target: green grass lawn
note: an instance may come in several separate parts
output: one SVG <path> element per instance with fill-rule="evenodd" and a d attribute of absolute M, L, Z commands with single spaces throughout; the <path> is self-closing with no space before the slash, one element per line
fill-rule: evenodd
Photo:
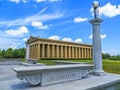
<path fill-rule="evenodd" d="M 115 60 L 117 61 L 111 60 L 103 60 L 103 68 L 105 72 L 113 73 L 118 74 L 120 74 L 120 61 Z M 54 64 L 54 60 L 39 60 L 39 63 L 45 63 L 47 65 L 53 65 Z M 93 63 L 93 61 L 91 60 L 67 60 L 65 61 L 69 61 L 82 62 L 86 62 Z"/>
<path fill-rule="evenodd" d="M 108 60 L 103 60 L 103 67 L 104 71 L 111 73 L 113 73 L 120 74 L 120 61 Z"/>

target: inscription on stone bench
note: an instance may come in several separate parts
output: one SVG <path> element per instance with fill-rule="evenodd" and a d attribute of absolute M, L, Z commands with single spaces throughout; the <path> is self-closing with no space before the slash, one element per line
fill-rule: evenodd
<path fill-rule="evenodd" d="M 72 70 L 74 71 L 68 71 L 58 72 L 54 73 L 56 72 L 46 73 L 42 74 L 42 80 L 43 82 L 41 86 L 44 86 L 53 84 L 63 82 L 74 80 L 81 79 L 82 76 L 80 76 L 80 71 L 78 70 L 79 71 L 74 70 L 76 71 Z"/>

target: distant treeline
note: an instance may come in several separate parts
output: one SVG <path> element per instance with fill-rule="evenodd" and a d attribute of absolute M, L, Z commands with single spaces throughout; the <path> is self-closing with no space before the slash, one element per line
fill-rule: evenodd
<path fill-rule="evenodd" d="M 21 48 L 17 49 L 8 48 L 7 50 L 0 50 L 0 58 L 25 58 L 26 50 L 25 48 Z"/>
<path fill-rule="evenodd" d="M 102 59 L 106 59 L 113 60 L 120 60 L 120 55 L 111 55 L 107 53 L 105 54 L 104 52 L 102 55 Z"/>

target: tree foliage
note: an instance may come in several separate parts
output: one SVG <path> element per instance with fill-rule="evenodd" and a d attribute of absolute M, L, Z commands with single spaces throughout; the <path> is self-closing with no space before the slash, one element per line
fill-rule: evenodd
<path fill-rule="evenodd" d="M 26 50 L 25 48 L 21 48 L 17 49 L 8 48 L 7 50 L 0 50 L 0 58 L 25 58 Z"/>
<path fill-rule="evenodd" d="M 102 56 L 103 59 L 116 60 L 120 60 L 120 55 L 111 55 L 107 53 L 103 53 Z"/>
<path fill-rule="evenodd" d="M 5 53 L 4 57 L 7 58 L 12 58 L 12 54 L 13 50 L 12 48 L 8 48 Z"/>

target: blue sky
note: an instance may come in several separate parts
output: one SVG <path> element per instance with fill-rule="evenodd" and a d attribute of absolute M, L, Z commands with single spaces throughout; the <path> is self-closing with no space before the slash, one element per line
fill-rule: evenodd
<path fill-rule="evenodd" d="M 29 37 L 30 35 L 38 37 L 45 38 L 60 40 L 73 42 L 87 44 L 92 44 L 91 33 L 92 35 L 91 25 L 88 21 L 92 19 L 93 19 L 92 10 L 92 2 L 94 2 L 94 0 L 0 0 L 0 49 L 15 48 L 25 47 L 25 42 Z M 120 19 L 120 1 L 118 0 L 98 0 L 99 3 L 100 1 L 99 14 L 100 12 L 100 17 L 104 20 L 101 24 L 101 30 L 102 48 L 102 52 L 111 54 L 112 55 L 120 54 L 120 44 L 119 40 L 120 34 L 120 23 L 119 25 Z"/>

